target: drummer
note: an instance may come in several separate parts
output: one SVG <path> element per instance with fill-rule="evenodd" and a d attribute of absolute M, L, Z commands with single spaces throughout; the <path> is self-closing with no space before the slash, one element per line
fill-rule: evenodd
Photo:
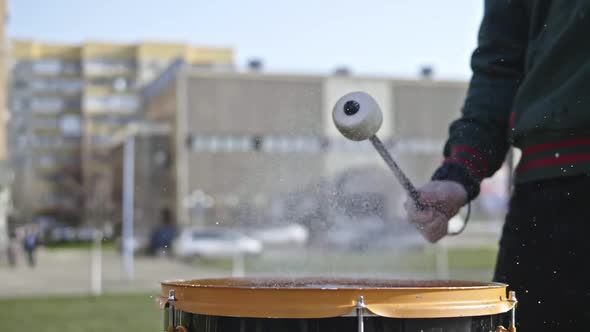
<path fill-rule="evenodd" d="M 481 180 L 492 175 L 500 168 L 510 145 L 521 149 L 523 155 L 515 172 L 515 182 L 501 239 L 494 280 L 509 284 L 519 298 L 518 318 L 519 332 L 540 331 L 583 331 L 590 326 L 590 271 L 588 267 L 590 216 L 590 49 L 586 34 L 590 31 L 590 2 L 581 0 L 560 1 L 486 0 L 484 15 L 479 34 L 478 46 L 471 58 L 473 73 L 461 117 L 451 123 L 442 165 L 435 171 L 431 181 L 420 189 L 421 197 L 426 201 L 444 204 L 448 210 L 446 214 L 430 210 L 418 211 L 412 203 L 405 204 L 409 218 L 429 241 L 436 242 L 446 234 L 449 217 L 479 194 Z"/>

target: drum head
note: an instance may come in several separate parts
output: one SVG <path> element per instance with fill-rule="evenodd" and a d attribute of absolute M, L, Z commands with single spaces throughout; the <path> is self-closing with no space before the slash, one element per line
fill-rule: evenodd
<path fill-rule="evenodd" d="M 321 318 L 342 316 L 355 312 L 359 297 L 363 297 L 365 309 L 378 316 L 397 318 L 436 318 L 493 315 L 509 311 L 514 303 L 507 300 L 505 284 L 461 281 L 427 280 L 347 279 L 323 278 L 221 278 L 219 279 L 207 279 L 166 281 L 162 283 L 162 293 L 159 299 L 165 305 L 170 291 L 174 290 L 176 300 L 174 304 L 176 308 L 190 313 L 221 316 L 263 318 Z"/>

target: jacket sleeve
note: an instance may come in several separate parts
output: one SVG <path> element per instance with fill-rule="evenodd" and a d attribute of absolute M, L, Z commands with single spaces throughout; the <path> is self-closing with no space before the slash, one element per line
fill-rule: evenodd
<path fill-rule="evenodd" d="M 471 57 L 471 65 L 473 72 L 460 118 L 450 124 L 449 137 L 444 148 L 444 162 L 433 175 L 432 180 L 452 180 L 460 183 L 466 188 L 470 201 L 479 194 L 480 181 L 492 175 L 501 167 L 509 146 L 507 137 L 513 100 L 523 75 L 525 54 L 527 42 L 528 18 L 520 0 L 486 0 L 483 17 L 478 36 L 478 46 Z"/>

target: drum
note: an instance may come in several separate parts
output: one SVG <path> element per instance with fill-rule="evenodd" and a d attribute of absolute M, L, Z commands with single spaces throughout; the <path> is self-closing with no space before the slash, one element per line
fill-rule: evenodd
<path fill-rule="evenodd" d="M 506 294 L 506 284 L 453 281 L 421 281 L 399 280 L 302 278 L 292 279 L 250 278 L 229 278 L 174 281 L 162 282 L 162 292 L 157 300 L 164 311 L 164 331 L 193 332 L 378 332 L 464 332 L 515 331 L 515 316 L 516 299 L 513 292 Z"/>

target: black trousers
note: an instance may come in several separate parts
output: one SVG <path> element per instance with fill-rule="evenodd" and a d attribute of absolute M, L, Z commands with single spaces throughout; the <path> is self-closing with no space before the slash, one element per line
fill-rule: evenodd
<path fill-rule="evenodd" d="M 590 331 L 590 176 L 582 175 L 534 182 L 515 186 L 502 234 L 494 278 L 495 281 L 509 284 L 509 289 L 516 291 L 518 301 L 517 312 L 518 332 L 547 331 Z"/>

